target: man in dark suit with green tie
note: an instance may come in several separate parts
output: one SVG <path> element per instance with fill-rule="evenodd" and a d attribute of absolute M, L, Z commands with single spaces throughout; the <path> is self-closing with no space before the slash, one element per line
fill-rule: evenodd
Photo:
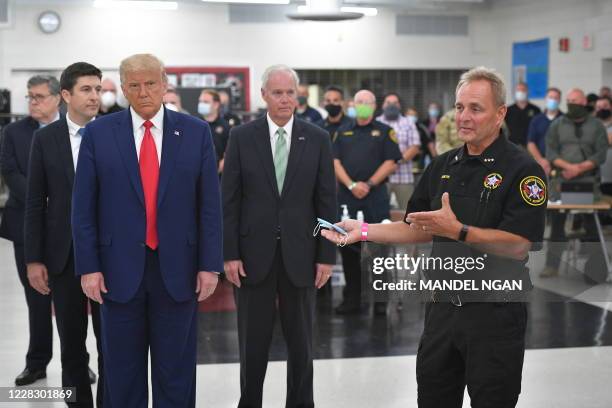
<path fill-rule="evenodd" d="M 313 407 L 313 367 L 312 332 L 316 289 L 324 285 L 330 276 L 335 257 L 334 246 L 312 235 L 317 217 L 332 221 L 336 215 L 336 189 L 329 135 L 323 129 L 294 117 L 299 80 L 295 70 L 279 65 L 268 68 L 263 75 L 261 92 L 268 109 L 266 116 L 232 129 L 226 156 L 222 184 L 224 211 L 224 267 L 227 279 L 236 286 L 241 370 L 241 397 L 238 407 L 261 407 L 263 386 L 277 306 L 288 350 L 288 370 L 286 407 Z"/>

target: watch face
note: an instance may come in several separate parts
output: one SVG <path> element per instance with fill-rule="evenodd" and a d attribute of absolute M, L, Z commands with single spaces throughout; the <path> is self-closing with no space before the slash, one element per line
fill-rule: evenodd
<path fill-rule="evenodd" d="M 53 33 L 59 30 L 61 23 L 60 16 L 56 12 L 52 11 L 46 11 L 41 13 L 38 19 L 38 23 L 39 27 L 43 32 L 48 34 Z"/>

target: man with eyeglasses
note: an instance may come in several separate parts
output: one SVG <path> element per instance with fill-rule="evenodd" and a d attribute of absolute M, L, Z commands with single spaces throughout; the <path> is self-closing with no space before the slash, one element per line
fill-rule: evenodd
<path fill-rule="evenodd" d="M 36 75 L 29 79 L 27 85 L 28 93 L 26 97 L 30 115 L 5 127 L 0 156 L 0 171 L 9 189 L 9 198 L 6 204 L 0 227 L 0 237 L 13 241 L 15 260 L 20 280 L 24 288 L 28 310 L 30 337 L 25 369 L 14 379 L 17 386 L 30 384 L 41 378 L 46 378 L 46 367 L 52 356 L 51 298 L 38 292 L 29 285 L 24 257 L 24 214 L 26 190 L 26 182 L 30 148 L 34 131 L 60 119 L 59 106 L 60 100 L 58 79 L 47 75 Z"/>

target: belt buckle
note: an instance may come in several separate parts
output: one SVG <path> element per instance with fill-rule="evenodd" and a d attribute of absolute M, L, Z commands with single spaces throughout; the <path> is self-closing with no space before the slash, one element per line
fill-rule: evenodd
<path fill-rule="evenodd" d="M 459 295 L 451 295 L 450 298 L 450 302 L 455 306 L 460 307 L 463 305 L 461 301 L 461 299 Z"/>

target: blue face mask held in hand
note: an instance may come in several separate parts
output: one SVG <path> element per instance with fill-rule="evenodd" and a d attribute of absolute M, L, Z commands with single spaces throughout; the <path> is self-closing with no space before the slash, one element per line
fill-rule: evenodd
<path fill-rule="evenodd" d="M 322 228 L 333 230 L 343 235 L 341 242 L 337 243 L 337 246 L 342 247 L 346 245 L 348 238 L 348 233 L 343 229 L 321 218 L 317 218 L 317 224 L 313 232 L 313 236 L 316 237 Z"/>
<path fill-rule="evenodd" d="M 323 228 L 333 230 L 343 235 L 348 235 L 348 233 L 343 229 L 323 219 L 319 218 L 317 218 L 317 222 L 318 222 L 313 232 L 313 236 L 317 236 L 321 228 Z"/>

